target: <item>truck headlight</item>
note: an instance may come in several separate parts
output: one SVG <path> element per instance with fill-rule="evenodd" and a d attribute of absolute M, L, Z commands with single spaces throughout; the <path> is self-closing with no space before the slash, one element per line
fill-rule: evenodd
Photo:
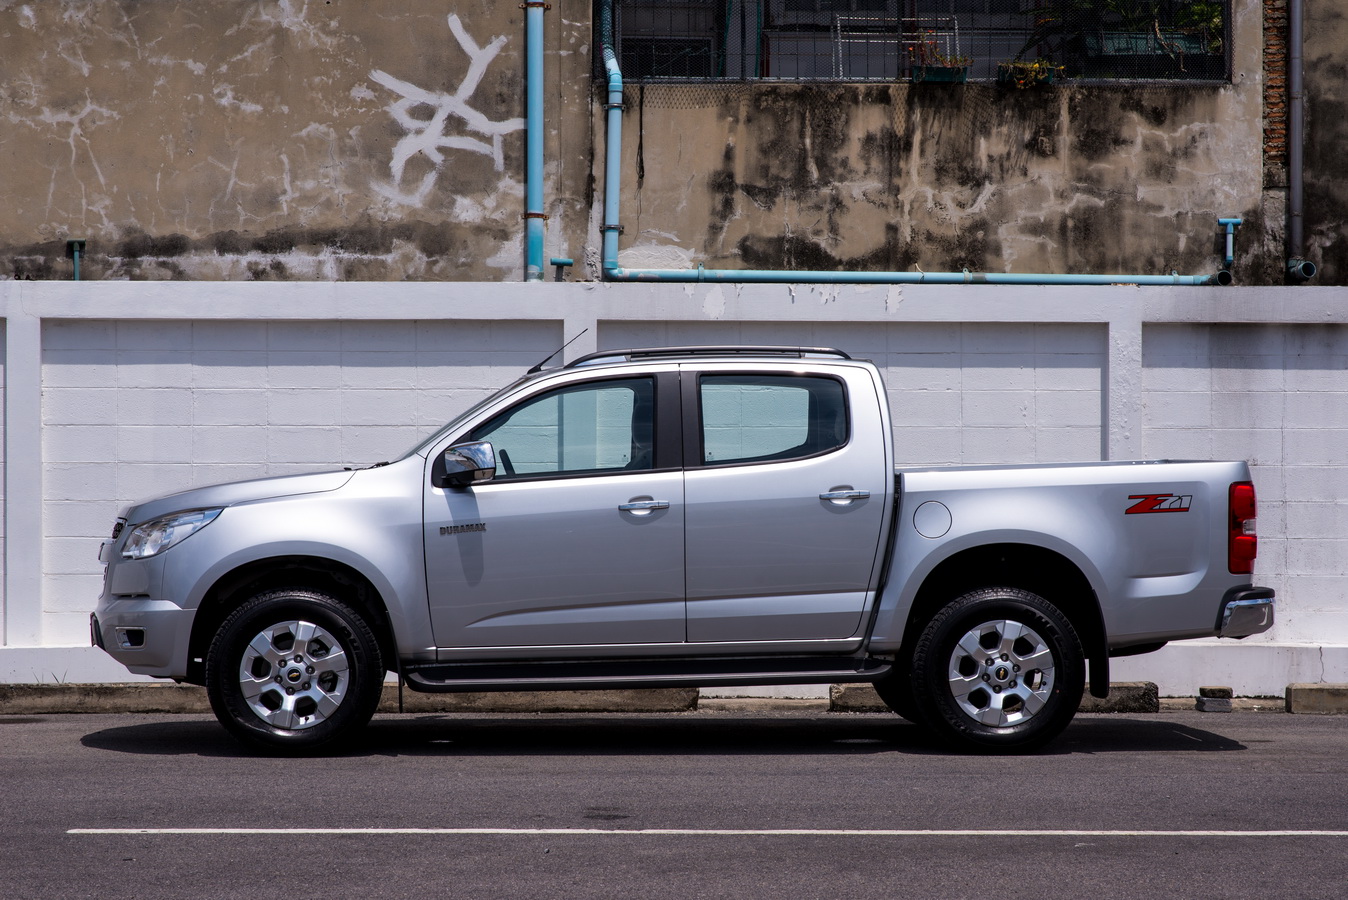
<path fill-rule="evenodd" d="M 128 559 L 145 559 L 161 553 L 207 525 L 219 515 L 221 508 L 182 511 L 135 526 L 121 551 L 122 557 Z"/>

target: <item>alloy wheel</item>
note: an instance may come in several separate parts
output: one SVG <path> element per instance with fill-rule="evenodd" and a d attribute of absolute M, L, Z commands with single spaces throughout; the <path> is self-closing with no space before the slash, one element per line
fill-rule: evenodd
<path fill-rule="evenodd" d="M 1031 720 L 1048 703 L 1054 684 L 1055 661 L 1052 650 L 1044 639 L 1032 628 L 1014 620 L 998 619 L 981 623 L 967 631 L 954 646 L 949 659 L 948 674 L 951 694 L 958 707 L 973 720 L 985 726 L 1000 727 L 1016 725 Z"/>
<path fill-rule="evenodd" d="M 350 684 L 350 665 L 344 648 L 330 632 L 314 623 L 302 620 L 292 620 L 269 625 L 250 640 L 242 655 L 238 675 L 242 697 L 252 711 L 267 724 L 283 729 L 300 730 L 311 728 L 323 722 L 340 707 Z"/>

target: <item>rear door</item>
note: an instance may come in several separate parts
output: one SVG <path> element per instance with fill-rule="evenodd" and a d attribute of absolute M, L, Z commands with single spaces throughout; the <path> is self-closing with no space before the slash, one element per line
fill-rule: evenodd
<path fill-rule="evenodd" d="M 877 388 L 867 368 L 838 366 L 814 371 L 801 367 L 744 364 L 731 367 L 685 364 L 682 375 L 684 423 L 688 638 L 690 642 L 765 642 L 836 640 L 858 634 L 873 585 L 891 475 L 888 469 Z"/>

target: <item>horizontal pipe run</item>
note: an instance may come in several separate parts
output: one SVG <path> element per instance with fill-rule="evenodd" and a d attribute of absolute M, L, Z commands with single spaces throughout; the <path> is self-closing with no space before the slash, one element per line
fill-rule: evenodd
<path fill-rule="evenodd" d="M 1069 274 L 940 272 L 852 272 L 704 269 L 626 269 L 610 264 L 606 253 L 604 273 L 607 280 L 633 282 L 718 283 L 911 284 L 1087 285 L 1225 285 L 1231 282 L 1231 275 L 1224 271 L 1208 275 L 1179 275 Z"/>

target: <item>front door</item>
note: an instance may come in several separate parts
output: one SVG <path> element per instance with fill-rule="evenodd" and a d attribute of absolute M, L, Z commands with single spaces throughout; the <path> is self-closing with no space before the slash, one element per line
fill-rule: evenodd
<path fill-rule="evenodd" d="M 428 585 L 436 644 L 443 648 L 492 648 L 677 643 L 685 640 L 683 473 L 660 456 L 656 429 L 677 424 L 657 422 L 655 376 L 580 382 L 528 397 L 460 439 L 491 441 L 498 459 L 497 478 L 465 488 L 440 488 L 428 481 L 425 498 L 425 538 Z"/>

